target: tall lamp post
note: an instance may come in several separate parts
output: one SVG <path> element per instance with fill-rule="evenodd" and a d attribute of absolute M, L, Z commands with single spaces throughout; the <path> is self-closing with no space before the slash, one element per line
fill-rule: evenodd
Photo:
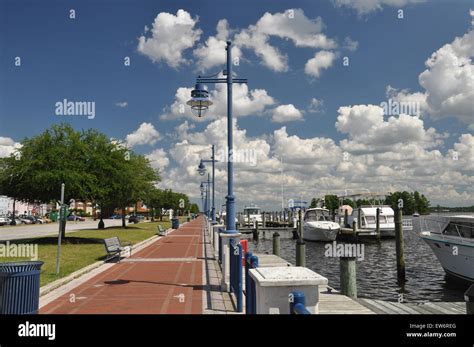
<path fill-rule="evenodd" d="M 216 220 L 215 201 L 215 162 L 217 162 L 217 160 L 215 160 L 215 145 L 212 145 L 211 149 L 212 151 L 211 159 L 201 159 L 200 163 L 197 170 L 202 177 L 206 172 L 206 168 L 204 163 L 211 162 L 212 164 L 212 195 L 211 212 L 212 224 L 217 224 Z"/>
<path fill-rule="evenodd" d="M 205 190 L 204 184 L 205 183 L 201 182 L 200 187 L 201 195 L 202 205 L 203 213 L 206 214 L 206 208 L 207 210 L 206 203 L 207 203 L 204 199 L 204 188 Z"/>
<path fill-rule="evenodd" d="M 235 222 L 235 203 L 233 175 L 233 133 L 232 110 L 232 95 L 233 83 L 247 83 L 247 79 L 241 79 L 233 78 L 232 69 L 232 56 L 231 51 L 232 45 L 231 41 L 227 41 L 226 50 L 226 70 L 222 71 L 225 78 L 217 78 L 216 75 L 209 77 L 205 77 L 197 76 L 195 89 L 191 93 L 191 98 L 187 103 L 199 118 L 204 114 L 212 103 L 209 99 L 209 93 L 204 84 L 208 84 L 227 83 L 227 118 L 228 152 L 228 156 L 227 160 L 228 170 L 226 205 L 226 214 L 227 218 L 226 229 L 226 233 L 237 233 Z"/>
<path fill-rule="evenodd" d="M 208 218 L 210 217 L 209 199 L 209 185 L 210 187 L 209 174 L 208 176 L 208 180 L 206 181 L 201 182 L 200 188 L 201 192 L 201 198 L 204 199 L 203 207 L 203 211 Z"/>

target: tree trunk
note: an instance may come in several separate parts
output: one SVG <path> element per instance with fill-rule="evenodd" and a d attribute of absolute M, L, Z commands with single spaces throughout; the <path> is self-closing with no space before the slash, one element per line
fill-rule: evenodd
<path fill-rule="evenodd" d="M 122 210 L 122 228 L 126 228 L 126 224 L 125 213 L 125 207 L 123 207 Z"/>

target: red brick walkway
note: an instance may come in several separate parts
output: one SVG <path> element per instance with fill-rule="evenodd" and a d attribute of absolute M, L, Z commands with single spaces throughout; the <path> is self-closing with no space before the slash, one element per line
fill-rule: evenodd
<path fill-rule="evenodd" d="M 47 314 L 201 314 L 203 310 L 203 262 L 202 258 L 203 246 L 203 218 L 199 217 L 167 235 L 151 245 L 141 250 L 128 259 L 123 260 L 40 309 L 40 313 Z M 72 293 L 75 300 L 70 300 Z"/>

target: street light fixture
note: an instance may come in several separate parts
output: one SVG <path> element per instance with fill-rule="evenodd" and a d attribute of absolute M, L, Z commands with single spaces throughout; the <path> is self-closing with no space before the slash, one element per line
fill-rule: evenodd
<path fill-rule="evenodd" d="M 209 99 L 209 93 L 206 86 L 200 83 L 196 83 L 195 89 L 191 91 L 191 99 L 187 103 L 191 108 L 194 114 L 198 117 L 200 117 L 205 114 L 208 109 L 213 103 Z"/>
<path fill-rule="evenodd" d="M 197 170 L 200 175 L 203 176 L 204 176 L 204 175 L 206 171 L 205 165 L 204 164 L 202 160 L 201 161 L 198 167 L 198 170 Z"/>

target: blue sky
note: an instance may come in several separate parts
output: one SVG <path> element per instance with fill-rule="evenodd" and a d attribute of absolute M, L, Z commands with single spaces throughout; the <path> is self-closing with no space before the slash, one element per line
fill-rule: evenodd
<path fill-rule="evenodd" d="M 287 72 L 277 72 L 263 65 L 261 59 L 250 49 L 242 49 L 245 59 L 234 69 L 238 75 L 249 79 L 249 89 L 264 89 L 274 100 L 274 104 L 262 113 L 238 118 L 238 128 L 245 130 L 248 138 L 267 138 L 284 125 L 288 134 L 303 139 L 328 138 L 337 143 L 345 139 L 354 140 L 355 134 L 339 131 L 335 125 L 340 106 L 379 104 L 387 99 L 386 89 L 389 85 L 399 90 L 408 89 L 412 93 L 425 91 L 419 82 L 419 75 L 426 69 L 425 61 L 442 46 L 467 33 L 471 25 L 470 8 L 474 8 L 472 1 L 429 1 L 419 4 L 401 1 L 407 5 L 397 7 L 385 6 L 381 0 L 381 8 L 361 14 L 355 6 L 338 6 L 336 1 L 140 1 L 20 1 L 0 0 L 0 136 L 19 142 L 25 137 L 36 135 L 54 123 L 68 122 L 78 129 L 94 127 L 114 138 L 124 139 L 143 123 L 151 123 L 160 134 L 160 139 L 152 144 L 137 144 L 133 149 L 146 155 L 159 146 L 169 158 L 165 171 L 176 174 L 188 166 L 172 155 L 174 146 L 181 141 L 174 128 L 185 122 L 184 118 L 163 119 L 164 108 L 173 105 L 178 87 L 191 87 L 198 72 L 194 49 L 216 33 L 216 25 L 220 19 L 227 19 L 230 28 L 237 33 L 258 22 L 265 13 L 283 13 L 288 9 L 302 9 L 309 20 L 320 17 L 324 23 L 323 35 L 338 42 L 337 57 L 329 68 L 323 69 L 317 78 L 305 73 L 305 63 L 324 47 L 296 47 L 292 41 L 269 35 L 268 42 L 289 57 Z M 143 35 L 150 38 L 150 32 L 145 33 L 145 26 L 151 28 L 158 14 L 164 12 L 175 15 L 179 9 L 185 10 L 196 22 L 194 29 L 202 30 L 200 38 L 191 48 L 183 50 L 183 57 L 190 62 L 173 69 L 166 61 L 155 62 L 138 50 L 138 38 Z M 438 134 L 449 133 L 436 148 L 445 156 L 459 141 L 459 134 L 473 134 L 465 120 L 454 113 L 432 118 L 427 111 L 423 119 L 423 129 L 435 128 Z M 96 117 L 90 120 L 85 117 L 55 115 L 55 102 L 65 99 L 76 101 L 95 101 Z M 274 123 L 270 115 L 275 106 L 291 104 L 302 113 L 303 120 Z M 307 112 L 311 98 L 323 99 L 324 107 L 320 113 Z M 191 117 L 186 120 L 195 126 L 193 133 L 204 133 L 213 118 L 203 122 L 193 122 Z M 346 36 L 359 43 L 357 49 L 350 51 L 342 47 Z M 474 203 L 471 194 L 458 201 L 453 197 L 451 204 Z M 350 66 L 342 66 L 342 56 L 350 57 Z M 69 9 L 76 10 L 76 20 L 69 19 Z M 397 19 L 397 9 L 403 9 L 405 19 Z M 132 64 L 124 67 L 123 58 L 129 56 Z M 14 57 L 21 57 L 21 67 L 14 65 Z M 452 187 L 457 193 L 462 194 L 464 186 Z M 361 185 L 345 177 L 347 185 Z M 174 181 L 168 186 L 177 188 L 182 183 Z M 128 107 L 117 107 L 118 102 L 126 102 Z M 215 67 L 204 73 L 212 73 L 220 69 Z M 469 180 L 471 172 L 461 172 Z"/>

